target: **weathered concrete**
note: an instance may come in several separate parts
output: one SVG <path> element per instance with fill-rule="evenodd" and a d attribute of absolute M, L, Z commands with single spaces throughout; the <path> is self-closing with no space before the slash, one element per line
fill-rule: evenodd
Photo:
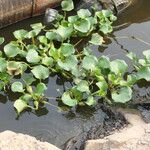
<path fill-rule="evenodd" d="M 51 8 L 57 6 L 63 0 L 0 0 L 0 28 L 4 27 L 11 24 L 30 17 L 42 14 L 45 12 L 46 8 Z"/>
<path fill-rule="evenodd" d="M 130 123 L 128 127 L 125 128 L 119 132 L 115 133 L 112 135 L 108 136 L 103 139 L 93 140 L 87 141 L 85 148 L 85 150 L 150 150 L 150 124 L 146 124 L 142 119 L 138 113 L 133 112 L 123 111 L 121 110 L 126 118 L 129 122 Z"/>
<path fill-rule="evenodd" d="M 46 142 L 41 142 L 37 140 L 35 139 L 37 138 L 31 137 L 31 136 L 18 133 L 18 134 L 11 131 L 6 131 L 1 133 L 0 134 L 0 150 L 60 150 L 60 149 Z"/>

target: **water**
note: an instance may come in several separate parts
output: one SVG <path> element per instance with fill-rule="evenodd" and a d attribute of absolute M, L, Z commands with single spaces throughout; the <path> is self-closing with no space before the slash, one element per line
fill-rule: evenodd
<path fill-rule="evenodd" d="M 67 112 L 58 112 L 55 108 L 51 106 L 47 106 L 35 113 L 31 112 L 27 112 L 23 113 L 19 119 L 16 119 L 16 114 L 14 110 L 12 101 L 16 99 L 17 96 L 12 93 L 7 93 L 7 95 L 0 95 L 0 132 L 6 130 L 10 130 L 24 133 L 32 135 L 39 139 L 43 141 L 47 141 L 57 146 L 62 148 L 64 144 L 70 139 L 77 136 L 80 139 L 84 135 L 81 133 L 89 133 L 89 135 L 84 138 L 94 138 L 94 136 L 97 138 L 103 136 L 104 132 L 108 131 L 121 126 L 124 121 L 119 114 L 114 114 L 101 104 L 94 108 L 81 108 L 79 107 L 75 110 Z M 128 36 L 129 37 L 134 36 L 139 38 L 145 41 L 150 43 L 150 29 L 149 31 L 150 23 L 150 11 L 149 7 L 150 5 L 150 1 L 146 0 L 139 0 L 139 3 L 134 5 L 129 8 L 127 12 L 120 14 L 118 21 L 114 26 L 115 30 L 107 42 L 108 45 L 100 48 L 96 47 L 92 47 L 96 55 L 108 55 L 112 60 L 118 58 L 123 59 L 127 61 L 129 65 L 131 64 L 130 60 L 124 55 L 129 51 L 133 51 L 140 57 L 142 57 L 142 50 L 150 49 L 150 45 L 145 44 L 136 40 L 127 38 L 119 38 Z M 0 35 L 5 37 L 9 41 L 13 38 L 12 33 L 14 30 L 23 28 L 28 29 L 30 24 L 42 21 L 43 16 L 39 16 L 41 17 L 32 18 L 18 23 L 5 28 L 0 31 Z M 150 100 L 150 84 L 143 81 L 134 87 L 135 93 L 133 98 L 137 103 L 142 100 L 146 101 Z M 64 81 L 57 76 L 53 77 L 50 77 L 49 82 L 48 90 L 46 94 L 50 96 L 60 96 L 56 89 L 63 90 L 63 84 L 70 87 L 70 83 Z M 94 126 L 95 128 L 99 127 L 98 133 L 95 131 Z M 59 104 L 55 101 L 52 103 L 57 106 Z M 97 133 L 96 136 L 91 134 L 93 129 L 93 133 Z M 107 125 L 109 129 L 104 129 Z M 117 40 L 113 38 L 117 36 Z M 90 134 L 89 131 L 90 129 L 92 129 Z"/>

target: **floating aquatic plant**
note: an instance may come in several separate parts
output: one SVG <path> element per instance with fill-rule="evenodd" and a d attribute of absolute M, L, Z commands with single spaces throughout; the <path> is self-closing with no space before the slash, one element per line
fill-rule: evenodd
<path fill-rule="evenodd" d="M 92 37 L 89 41 L 90 44 L 101 46 L 104 42 L 104 36 L 112 32 L 112 24 L 117 18 L 108 10 L 96 11 L 91 12 L 87 9 L 82 9 L 76 12 L 78 14 L 71 16 L 62 15 L 56 13 L 55 18 L 50 29 L 40 23 L 31 25 L 32 30 L 28 31 L 23 29 L 18 30 L 13 33 L 16 40 L 12 41 L 4 46 L 4 51 L 1 51 L 0 56 L 0 90 L 8 91 L 6 90 L 10 88 L 13 93 L 20 93 L 21 96 L 13 103 L 19 115 L 24 110 L 28 108 L 35 110 L 39 109 L 39 104 L 49 104 L 48 100 L 44 93 L 47 89 L 45 81 L 52 74 L 60 74 L 68 80 L 73 80 L 72 87 L 66 91 L 60 96 L 60 100 L 66 105 L 72 107 L 79 105 L 86 105 L 91 106 L 96 104 L 96 97 L 102 98 L 109 103 L 126 103 L 132 99 L 132 87 L 138 80 L 143 79 L 150 81 L 150 50 L 144 51 L 143 53 L 145 57 L 144 59 L 138 59 L 136 55 L 132 53 L 128 53 L 128 57 L 132 59 L 136 70 L 126 76 L 125 74 L 128 70 L 128 66 L 124 60 L 117 59 L 112 61 L 106 56 L 97 57 L 93 55 L 89 47 L 85 47 L 79 50 L 77 48 L 78 43 L 86 37 Z M 65 13 L 74 9 L 74 5 L 72 0 L 64 0 L 61 5 L 64 12 Z M 81 40 L 73 45 L 72 39 L 76 37 Z M 0 36 L 0 44 L 3 44 L 4 38 Z M 33 105 L 31 105 L 30 101 L 33 101 Z"/>

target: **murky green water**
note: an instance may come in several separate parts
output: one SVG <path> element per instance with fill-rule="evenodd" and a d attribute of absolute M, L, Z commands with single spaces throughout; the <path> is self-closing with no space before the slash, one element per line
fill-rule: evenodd
<path fill-rule="evenodd" d="M 115 123 L 119 123 L 118 124 L 118 128 L 121 123 L 121 119 L 111 113 L 99 104 L 96 108 L 78 108 L 69 112 L 58 112 L 55 108 L 51 106 L 47 106 L 35 114 L 31 112 L 25 112 L 17 121 L 16 114 L 13 107 L 13 100 L 18 96 L 11 93 L 7 93 L 7 95 L 0 95 L 0 132 L 6 130 L 13 130 L 13 131 L 26 133 L 34 136 L 41 140 L 49 142 L 60 147 L 70 139 L 81 134 L 82 133 L 88 131 L 95 125 L 100 126 L 99 131 L 103 133 L 105 125 L 106 127 L 110 122 L 110 129 L 114 124 L 114 127 L 117 127 Z M 138 56 L 142 56 L 142 51 L 150 48 L 150 46 L 136 40 L 127 38 L 119 38 L 119 37 L 134 36 L 139 38 L 145 41 L 150 43 L 150 10 L 149 8 L 150 4 L 150 0 L 140 0 L 138 5 L 136 4 L 127 10 L 129 11 L 121 14 L 118 19 L 118 22 L 114 25 L 115 29 L 114 34 L 110 35 L 110 39 L 107 41 L 108 45 L 100 48 L 96 47 L 92 47 L 96 55 L 107 55 L 113 59 L 117 58 L 124 59 L 128 62 L 129 66 L 131 64 L 130 60 L 125 57 L 126 51 L 131 51 L 135 52 Z M 29 19 L 0 30 L 0 35 L 5 37 L 8 41 L 12 39 L 12 32 L 17 29 L 26 28 L 27 30 L 30 24 L 42 21 L 43 16 L 40 17 Z M 49 86 L 48 90 L 46 94 L 50 96 L 60 96 L 56 89 L 63 90 L 63 85 L 70 86 L 70 83 L 65 82 L 57 76 L 49 78 Z M 150 100 L 150 84 L 142 82 L 135 87 L 134 101 L 138 101 L 143 100 L 147 101 Z M 53 101 L 53 104 L 58 105 L 56 101 Z M 117 41 L 114 37 L 118 37 Z"/>

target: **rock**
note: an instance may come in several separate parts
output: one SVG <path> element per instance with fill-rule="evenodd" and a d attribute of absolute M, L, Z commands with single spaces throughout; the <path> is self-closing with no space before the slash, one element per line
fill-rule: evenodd
<path fill-rule="evenodd" d="M 123 111 L 121 110 L 127 120 L 128 120 L 129 124 L 127 127 L 120 131 L 104 138 L 105 139 L 91 140 L 87 141 L 86 143 L 85 150 L 150 150 L 150 124 L 145 123 L 141 118 L 141 117 L 138 112 L 133 112 Z"/>
<path fill-rule="evenodd" d="M 1 133 L 0 134 L 0 150 L 60 150 L 60 149 L 46 142 L 42 142 L 37 140 L 36 139 L 35 137 L 31 137 L 31 136 L 18 133 L 15 133 L 11 131 L 6 131 Z"/>

